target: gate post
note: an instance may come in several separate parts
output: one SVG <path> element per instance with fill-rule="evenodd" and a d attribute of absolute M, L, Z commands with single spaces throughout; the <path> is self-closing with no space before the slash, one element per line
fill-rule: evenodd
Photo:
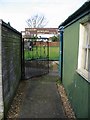
<path fill-rule="evenodd" d="M 22 80 L 25 79 L 25 64 L 24 51 L 24 38 L 22 38 Z"/>
<path fill-rule="evenodd" d="M 47 49 L 48 61 L 48 74 L 49 72 L 49 41 L 47 41 Z M 48 40 L 49 40 L 49 39 L 48 38 Z"/>
<path fill-rule="evenodd" d="M 63 37 L 64 27 L 62 25 L 59 29 L 60 35 L 60 51 L 59 55 L 60 53 L 59 62 L 59 71 L 61 79 L 62 82 L 63 70 Z"/>

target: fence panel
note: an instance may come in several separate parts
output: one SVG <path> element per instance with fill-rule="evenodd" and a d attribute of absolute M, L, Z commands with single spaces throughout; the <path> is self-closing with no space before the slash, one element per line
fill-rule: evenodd
<path fill-rule="evenodd" d="M 21 40 L 22 36 L 21 38 L 21 33 L 20 33 L 14 29 L 9 25 L 5 23 L 2 20 L 1 23 L 1 43 L 0 45 L 3 45 L 1 46 L 0 47 L 3 49 L 1 49 L 2 57 L 1 55 L 2 61 L 1 60 L 2 68 L 2 76 L 3 90 L 4 110 L 5 116 L 7 112 L 12 100 L 19 83 L 19 82 L 21 78 Z"/>

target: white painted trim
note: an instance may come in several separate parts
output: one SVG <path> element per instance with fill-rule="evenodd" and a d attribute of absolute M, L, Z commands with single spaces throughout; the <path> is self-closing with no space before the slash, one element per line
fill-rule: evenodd
<path fill-rule="evenodd" d="M 83 39 L 84 35 L 83 37 L 84 32 L 84 28 L 82 24 L 80 24 L 79 39 L 79 48 L 78 52 L 79 50 L 78 57 L 78 69 L 80 69 L 82 65 L 81 62 L 82 56 L 81 58 L 82 54 L 82 49 L 83 43 Z M 82 37 L 81 35 L 82 33 Z"/>
<path fill-rule="evenodd" d="M 85 69 L 84 68 L 85 65 L 84 65 L 85 64 L 85 61 L 84 60 L 85 60 L 85 54 L 84 49 L 89 47 L 89 45 L 86 46 L 83 46 L 86 45 L 86 41 L 84 39 L 85 36 L 84 36 L 84 30 L 85 30 L 85 28 L 84 25 L 82 23 L 80 24 L 80 31 L 79 31 L 78 67 L 77 67 L 77 70 L 76 70 L 78 74 L 80 74 L 84 79 L 87 80 L 88 82 L 90 82 L 90 72 Z M 88 62 L 88 61 L 87 61 Z M 87 64 L 88 64 L 88 63 Z"/>
<path fill-rule="evenodd" d="M 90 72 L 87 71 L 83 69 L 77 69 L 76 72 L 80 75 L 87 81 L 90 83 Z"/>

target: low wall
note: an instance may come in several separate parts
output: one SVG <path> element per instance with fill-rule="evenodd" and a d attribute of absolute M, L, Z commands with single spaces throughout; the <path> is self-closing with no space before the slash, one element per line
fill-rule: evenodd
<path fill-rule="evenodd" d="M 49 42 L 49 46 L 59 46 L 59 42 Z"/>
<path fill-rule="evenodd" d="M 0 104 L 0 110 L 1 108 L 3 113 L 3 108 L 4 108 L 4 115 L 6 115 L 9 108 L 12 100 L 14 96 L 18 86 L 19 82 L 21 78 L 21 40 L 22 36 L 21 38 L 21 33 L 20 33 L 14 29 L 9 25 L 5 23 L 1 20 L 0 21 L 0 44 L 1 42 L 0 46 L 1 50 L 0 51 L 0 72 L 1 70 L 0 75 L 0 89 L 4 89 L 0 91 L 3 91 L 1 96 L 3 96 L 2 98 L 3 100 L 1 104 L 0 102 Z M 1 107 L 1 106 L 5 106 L 3 107 Z"/>
<path fill-rule="evenodd" d="M 59 42 L 48 42 L 48 45 L 51 46 L 59 46 Z M 36 42 L 36 46 L 40 46 L 40 43 L 42 45 L 42 42 L 38 42 L 40 41 Z M 44 42 L 43 45 L 46 45 L 47 47 L 47 42 Z"/>

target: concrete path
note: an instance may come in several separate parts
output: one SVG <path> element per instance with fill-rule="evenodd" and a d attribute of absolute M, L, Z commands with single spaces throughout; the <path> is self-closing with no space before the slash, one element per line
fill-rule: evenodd
<path fill-rule="evenodd" d="M 25 97 L 21 99 L 25 99 L 23 101 L 23 103 L 21 107 L 20 113 L 18 117 L 19 118 L 65 118 L 64 109 L 63 111 L 61 100 L 57 89 L 56 82 L 56 81 L 58 78 L 57 72 L 56 75 L 54 71 L 54 75 L 51 71 L 49 74 L 41 77 L 33 78 L 29 80 L 26 81 L 28 82 L 27 87 L 25 93 Z"/>

